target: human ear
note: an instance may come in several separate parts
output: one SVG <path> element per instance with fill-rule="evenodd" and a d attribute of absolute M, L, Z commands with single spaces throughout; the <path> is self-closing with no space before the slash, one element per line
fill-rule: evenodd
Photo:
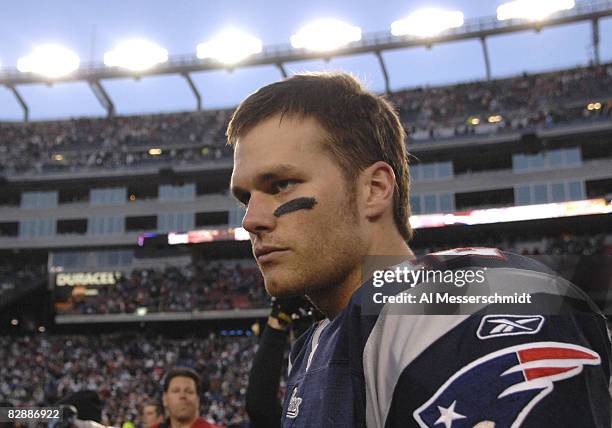
<path fill-rule="evenodd" d="M 391 166 L 387 162 L 379 161 L 366 168 L 362 173 L 362 177 L 364 186 L 364 213 L 369 218 L 376 218 L 382 216 L 389 208 L 393 210 L 393 199 L 396 186 L 396 181 L 395 174 Z"/>

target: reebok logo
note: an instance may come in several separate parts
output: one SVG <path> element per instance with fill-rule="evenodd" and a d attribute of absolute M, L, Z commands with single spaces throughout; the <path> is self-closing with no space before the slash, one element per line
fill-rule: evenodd
<path fill-rule="evenodd" d="M 482 320 L 477 331 L 477 337 L 480 339 L 487 339 L 497 337 L 518 335 L 535 334 L 541 330 L 544 322 L 544 317 L 540 315 L 485 315 Z"/>

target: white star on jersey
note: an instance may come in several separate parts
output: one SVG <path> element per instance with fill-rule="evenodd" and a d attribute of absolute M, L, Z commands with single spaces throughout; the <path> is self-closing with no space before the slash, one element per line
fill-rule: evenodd
<path fill-rule="evenodd" d="M 442 406 L 437 406 L 440 413 L 440 417 L 436 420 L 435 425 L 442 423 L 445 425 L 445 428 L 451 428 L 454 420 L 466 418 L 466 416 L 460 414 L 455 412 L 454 410 L 456 403 L 456 399 L 448 408 L 440 407 Z"/>

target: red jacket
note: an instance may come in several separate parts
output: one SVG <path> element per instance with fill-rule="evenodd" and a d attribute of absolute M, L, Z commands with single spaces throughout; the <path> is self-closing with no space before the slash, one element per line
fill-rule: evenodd
<path fill-rule="evenodd" d="M 211 423 L 207 421 L 202 418 L 197 418 L 191 426 L 191 428 L 224 428 L 224 427 L 214 424 Z"/>
<path fill-rule="evenodd" d="M 224 427 L 219 425 L 213 424 L 200 417 L 198 417 L 191 426 L 191 428 L 226 428 Z M 152 428 L 160 428 L 158 427 L 162 424 L 157 424 L 151 427 Z M 172 428 L 170 423 L 167 428 Z"/>

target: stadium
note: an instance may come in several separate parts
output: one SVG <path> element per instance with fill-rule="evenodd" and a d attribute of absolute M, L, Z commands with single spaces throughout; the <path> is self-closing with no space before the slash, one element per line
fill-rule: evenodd
<path fill-rule="evenodd" d="M 210 58 L 203 53 L 155 58 L 147 66 L 111 62 L 89 63 L 49 75 L 32 64 L 0 69 L 0 84 L 10 89 L 23 112 L 23 121 L 0 121 L 0 399 L 1 407 L 53 406 L 66 396 L 81 390 L 95 390 L 103 402 L 101 423 L 108 426 L 143 427 L 142 405 L 159 399 L 165 372 L 172 366 L 192 367 L 203 379 L 200 414 L 210 421 L 228 427 L 251 427 L 245 404 L 249 374 L 271 304 L 243 222 L 246 210 L 237 205 L 229 190 L 234 150 L 227 143 L 226 130 L 235 108 L 207 109 L 190 74 L 271 64 L 279 70 L 279 78 L 288 77 L 287 64 L 303 60 L 375 54 L 387 87 L 384 96 L 394 105 L 407 136 L 410 170 L 410 224 L 415 231 L 410 247 L 418 257 L 443 250 L 489 247 L 537 259 L 586 292 L 612 323 L 612 61 L 600 58 L 598 24 L 612 16 L 612 3 L 586 1 L 534 21 L 519 16 L 460 20 L 428 35 L 402 32 L 400 22 L 392 30 L 364 34 L 327 49 L 305 45 L 268 46 L 241 40 L 240 47 L 255 47 L 234 57 Z M 486 40 L 499 34 L 535 31 L 574 23 L 592 24 L 594 55 L 588 64 L 542 72 L 517 74 L 500 78 L 492 77 Z M 468 39 L 482 41 L 486 78 L 454 84 L 390 89 L 389 71 L 381 52 L 427 46 Z M 185 79 L 196 100 L 196 111 L 119 116 L 104 83 L 110 79 L 176 75 Z M 61 85 L 66 82 L 86 82 L 105 111 L 107 116 L 52 120 L 30 120 L 30 109 L 21 89 L 33 84 Z M 279 394 L 286 394 L 283 377 Z"/>

